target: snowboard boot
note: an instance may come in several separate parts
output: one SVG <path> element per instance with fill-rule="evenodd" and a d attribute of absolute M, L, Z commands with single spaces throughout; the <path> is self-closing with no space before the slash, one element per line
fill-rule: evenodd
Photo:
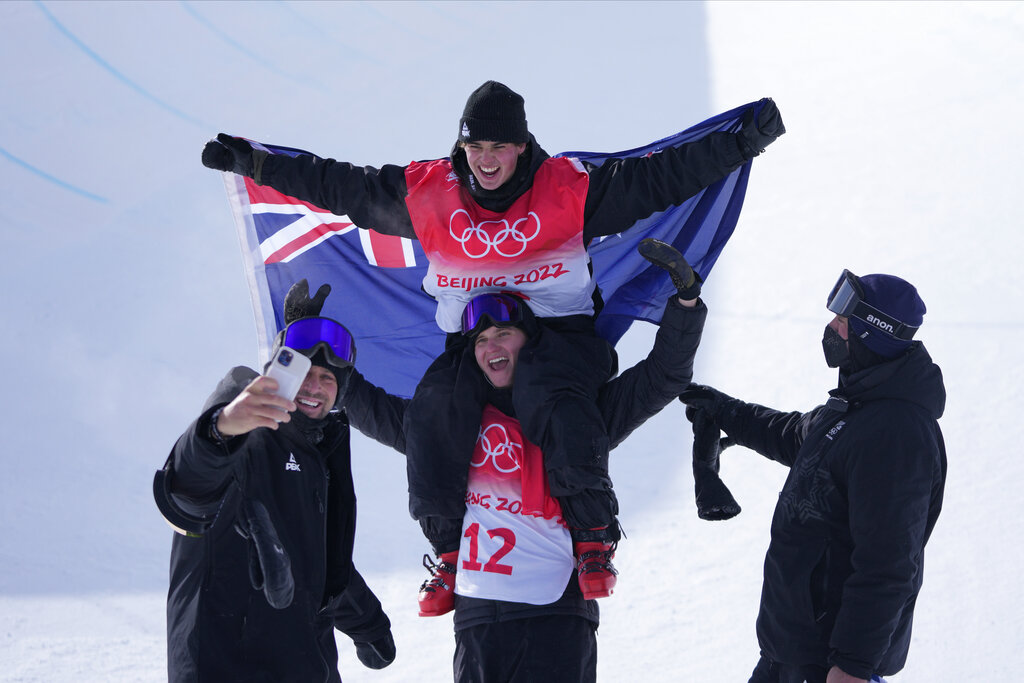
<path fill-rule="evenodd" d="M 577 561 L 577 568 L 579 585 L 584 598 L 588 600 L 607 597 L 611 595 L 617 580 L 617 572 L 611 561 L 614 556 L 616 543 L 588 542 L 578 542 L 573 545 Z"/>
<path fill-rule="evenodd" d="M 424 581 L 420 588 L 418 597 L 419 611 L 419 616 L 424 617 L 440 616 L 454 610 L 454 594 L 456 567 L 458 560 L 458 550 L 440 554 L 438 563 L 434 563 L 428 555 L 424 555 L 423 565 L 431 574 L 431 578 Z"/>
<path fill-rule="evenodd" d="M 701 278 L 691 267 L 679 251 L 670 244 L 651 238 L 644 238 L 637 247 L 638 252 L 648 261 L 668 272 L 679 297 L 684 300 L 696 299 L 701 291 Z"/>

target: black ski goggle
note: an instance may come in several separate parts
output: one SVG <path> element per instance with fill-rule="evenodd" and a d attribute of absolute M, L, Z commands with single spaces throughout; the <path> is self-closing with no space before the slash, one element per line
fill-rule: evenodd
<path fill-rule="evenodd" d="M 911 340 L 917 331 L 918 327 L 905 324 L 872 306 L 863 300 L 863 290 L 858 277 L 845 268 L 842 274 L 832 290 L 827 300 L 826 306 L 829 311 L 844 317 L 855 317 L 866 323 L 873 328 L 883 331 L 895 338 L 903 340 Z"/>

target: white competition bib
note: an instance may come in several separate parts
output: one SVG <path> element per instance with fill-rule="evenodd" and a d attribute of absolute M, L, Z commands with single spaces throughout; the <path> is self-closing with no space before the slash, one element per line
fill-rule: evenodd
<path fill-rule="evenodd" d="M 523 439 L 517 422 L 488 405 L 469 473 L 463 531 L 456 577 L 456 593 L 464 596 L 540 605 L 552 603 L 561 597 L 571 576 L 575 563 L 570 535 L 558 514 L 547 517 L 523 513 L 522 465 L 525 457 L 531 459 L 530 465 L 544 469 L 540 449 Z"/>

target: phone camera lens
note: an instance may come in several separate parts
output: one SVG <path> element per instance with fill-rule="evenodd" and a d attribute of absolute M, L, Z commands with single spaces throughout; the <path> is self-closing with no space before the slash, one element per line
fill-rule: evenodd
<path fill-rule="evenodd" d="M 293 358 L 293 354 L 288 351 L 282 351 L 279 355 L 279 363 L 284 366 L 288 366 Z"/>

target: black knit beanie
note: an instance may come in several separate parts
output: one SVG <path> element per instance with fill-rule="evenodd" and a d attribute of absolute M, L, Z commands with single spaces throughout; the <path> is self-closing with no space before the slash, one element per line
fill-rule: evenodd
<path fill-rule="evenodd" d="M 462 142 L 486 141 L 512 143 L 525 143 L 529 141 L 529 136 L 523 98 L 503 84 L 493 81 L 487 81 L 473 92 L 468 98 L 459 126 L 458 140 Z"/>

